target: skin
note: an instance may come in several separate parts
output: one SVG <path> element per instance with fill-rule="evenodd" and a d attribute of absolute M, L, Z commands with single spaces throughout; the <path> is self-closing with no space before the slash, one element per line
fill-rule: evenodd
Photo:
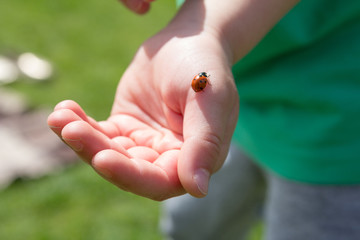
<path fill-rule="evenodd" d="M 239 107 L 239 98 L 231 71 L 232 64 L 243 57 L 247 52 L 251 50 L 281 17 L 296 4 L 296 0 L 237 0 L 220 2 L 213 0 L 188 0 L 167 27 L 144 43 L 139 49 L 130 65 L 122 77 L 117 89 L 111 114 L 107 120 L 98 122 L 88 116 L 78 104 L 70 100 L 63 101 L 57 105 L 47 121 L 51 129 L 100 175 L 123 190 L 156 200 L 161 200 L 187 193 L 200 198 L 207 194 L 209 177 L 220 168 L 225 160 L 237 120 Z M 208 72 L 211 76 L 211 84 L 203 91 L 196 93 L 190 88 L 193 75 L 203 71 Z M 147 12 L 150 6 L 150 1 L 130 0 L 121 0 L 129 9 L 140 14 Z"/>

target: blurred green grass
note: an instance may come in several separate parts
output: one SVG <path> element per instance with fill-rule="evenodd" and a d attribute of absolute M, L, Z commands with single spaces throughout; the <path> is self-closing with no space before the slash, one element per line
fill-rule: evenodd
<path fill-rule="evenodd" d="M 8 53 L 15 54 L 30 51 L 48 59 L 54 64 L 55 70 L 54 80 L 46 84 L 14 84 L 13 87 L 26 93 L 33 104 L 51 106 L 64 99 L 73 99 L 77 101 L 88 111 L 98 119 L 106 118 L 110 110 L 113 97 L 118 81 L 137 49 L 143 41 L 161 29 L 171 18 L 175 11 L 175 3 L 171 1 L 160 1 L 155 4 L 151 12 L 144 16 L 138 16 L 127 10 L 116 1 L 81 0 L 77 1 L 65 0 L 60 1 L 50 0 L 35 0 L 31 1 L 21 0 L 12 1 L 8 0 L 2 0 L 0 10 L 0 54 Z"/>
<path fill-rule="evenodd" d="M 55 69 L 55 74 L 51 81 L 40 83 L 32 83 L 23 79 L 9 86 L 25 94 L 32 107 L 43 106 L 52 107 L 58 102 L 65 99 L 73 99 L 81 104 L 88 113 L 100 121 L 108 116 L 118 81 L 142 42 L 165 26 L 175 12 L 175 1 L 156 1 L 150 13 L 144 16 L 138 16 L 130 12 L 115 1 L 83 0 L 31 0 L 0 0 L 0 54 L 14 55 L 25 52 L 33 52 L 51 61 Z M 78 164 L 72 167 L 37 180 L 27 181 L 18 181 L 9 188 L 0 192 L 0 239 L 90 239 L 117 239 L 121 240 L 138 239 L 162 239 L 158 229 L 159 205 L 157 203 L 119 190 L 99 177 L 86 164 Z M 255 230 L 252 239 L 259 239 L 261 230 Z"/>
<path fill-rule="evenodd" d="M 0 194 L 0 239 L 8 240 L 27 239 L 49 239 L 53 240 L 74 239 L 121 239 L 161 239 L 157 226 L 158 214 L 158 206 L 155 202 L 121 191 L 102 180 L 87 167 L 77 166 L 51 176 L 28 182 L 18 182 Z"/>

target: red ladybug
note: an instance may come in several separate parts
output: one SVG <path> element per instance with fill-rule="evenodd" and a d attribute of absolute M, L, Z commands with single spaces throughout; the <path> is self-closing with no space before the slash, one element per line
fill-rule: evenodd
<path fill-rule="evenodd" d="M 207 79 L 211 76 L 209 74 L 205 72 L 202 72 L 198 74 L 193 78 L 192 83 L 191 85 L 193 90 L 196 92 L 203 91 L 203 90 L 207 85 L 209 83 L 209 79 Z"/>

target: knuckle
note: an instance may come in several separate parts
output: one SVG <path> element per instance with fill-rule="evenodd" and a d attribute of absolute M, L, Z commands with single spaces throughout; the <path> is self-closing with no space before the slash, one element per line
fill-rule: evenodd
<path fill-rule="evenodd" d="M 219 136 L 216 134 L 209 134 L 204 137 L 204 143 L 205 151 L 207 151 L 207 154 L 210 160 L 206 163 L 210 164 L 210 168 L 211 172 L 212 173 L 216 172 L 220 167 L 222 164 L 222 159 L 220 159 L 222 155 L 223 145 L 223 139 Z"/>
<path fill-rule="evenodd" d="M 223 142 L 221 137 L 216 134 L 212 133 L 211 133 L 204 135 L 204 142 L 207 146 L 208 150 L 214 154 L 220 154 L 221 150 L 222 142 Z"/>

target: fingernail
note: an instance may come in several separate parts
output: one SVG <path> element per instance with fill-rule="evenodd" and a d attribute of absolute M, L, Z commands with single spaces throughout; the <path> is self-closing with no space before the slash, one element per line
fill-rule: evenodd
<path fill-rule="evenodd" d="M 83 145 L 80 140 L 67 139 L 65 138 L 63 139 L 74 151 L 79 152 L 83 149 Z"/>
<path fill-rule="evenodd" d="M 50 129 L 61 129 L 61 127 L 57 126 L 48 125 Z"/>
<path fill-rule="evenodd" d="M 112 173 L 107 169 L 95 166 L 93 166 L 96 172 L 105 178 L 110 179 L 112 178 Z"/>
<path fill-rule="evenodd" d="M 193 178 L 194 178 L 195 183 L 196 183 L 199 190 L 203 195 L 207 195 L 208 191 L 208 189 L 210 174 L 208 170 L 201 168 L 197 170 L 196 171 Z"/>

